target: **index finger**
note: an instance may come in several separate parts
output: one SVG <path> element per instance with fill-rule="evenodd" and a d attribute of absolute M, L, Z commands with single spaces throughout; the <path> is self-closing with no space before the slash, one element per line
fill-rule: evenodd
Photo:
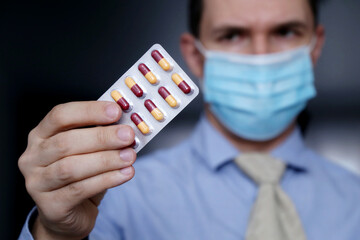
<path fill-rule="evenodd" d="M 39 124 L 35 129 L 35 133 L 42 138 L 48 138 L 60 132 L 70 129 L 80 127 L 90 126 L 95 125 L 105 125 L 113 123 L 119 120 L 121 116 L 122 112 L 120 108 L 117 104 L 113 102 L 101 101 L 87 101 L 83 102 L 72 102 L 58 105 L 53 108 L 45 117 Z"/>

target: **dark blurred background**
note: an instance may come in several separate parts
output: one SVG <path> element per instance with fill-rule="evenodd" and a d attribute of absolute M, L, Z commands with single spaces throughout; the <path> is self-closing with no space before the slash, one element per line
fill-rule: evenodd
<path fill-rule="evenodd" d="M 108 1 L 73 1 L 69 3 L 1 3 L 0 14 L 0 150 L 1 165 L 0 170 L 1 190 L 0 235 L 2 239 L 15 239 L 18 235 L 27 215 L 33 204 L 24 187 L 24 180 L 17 167 L 17 159 L 26 148 L 28 132 L 39 122 L 54 105 L 65 102 L 79 100 L 97 100 L 153 43 L 160 43 L 187 72 L 191 75 L 182 58 L 179 49 L 179 35 L 186 30 L 187 10 L 186 1 L 169 0 L 165 1 L 158 0 L 146 1 L 134 0 L 130 1 L 110 0 Z M 321 59 L 316 70 L 318 97 L 309 104 L 311 119 L 306 139 L 308 144 L 331 160 L 336 162 L 353 172 L 360 174 L 360 57 L 360 29 L 360 0 L 330 0 L 323 5 L 320 12 L 320 18 L 327 30 L 327 42 Z M 182 140 L 189 134 L 197 119 L 202 108 L 201 96 L 195 101 L 158 135 L 139 155 L 145 154 L 155 149 L 170 146 Z"/>

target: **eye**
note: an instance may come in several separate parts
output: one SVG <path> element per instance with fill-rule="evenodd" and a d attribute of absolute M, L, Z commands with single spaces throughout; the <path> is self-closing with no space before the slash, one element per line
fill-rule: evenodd
<path fill-rule="evenodd" d="M 275 36 L 278 37 L 287 39 L 295 37 L 299 35 L 299 34 L 296 30 L 286 27 L 282 27 L 284 28 L 280 28 L 275 31 Z"/>
<path fill-rule="evenodd" d="M 221 41 L 232 42 L 236 42 L 242 40 L 245 36 L 244 32 L 237 30 L 232 30 L 234 31 L 229 31 L 225 33 L 221 36 L 220 36 L 219 40 Z"/>

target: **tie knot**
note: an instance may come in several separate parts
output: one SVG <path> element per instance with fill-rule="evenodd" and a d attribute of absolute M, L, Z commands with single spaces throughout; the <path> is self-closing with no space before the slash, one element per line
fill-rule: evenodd
<path fill-rule="evenodd" d="M 235 162 L 239 168 L 243 170 L 245 174 L 249 176 L 255 182 L 260 185 L 265 183 L 274 184 L 278 184 L 282 176 L 285 169 L 285 164 L 281 161 L 272 157 L 268 154 L 256 153 L 245 153 L 247 154 L 242 154 L 235 158 Z"/>

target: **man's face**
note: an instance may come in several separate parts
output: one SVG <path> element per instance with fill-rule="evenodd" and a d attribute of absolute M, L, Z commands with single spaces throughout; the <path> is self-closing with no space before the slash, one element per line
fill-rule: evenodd
<path fill-rule="evenodd" d="M 249 54 L 261 54 L 278 52 L 291 49 L 296 47 L 310 43 L 315 33 L 314 18 L 308 0 L 204 0 L 204 5 L 202 18 L 200 24 L 200 40 L 207 49 L 234 52 Z"/>
<path fill-rule="evenodd" d="M 290 50 L 297 47 L 310 44 L 313 39 L 317 39 L 311 54 L 314 65 L 320 55 L 324 40 L 324 30 L 321 25 L 315 26 L 314 19 L 308 0 L 203 0 L 204 5 L 201 18 L 199 32 L 199 39 L 206 49 L 246 54 L 267 54 Z M 204 68 L 205 58 L 197 47 L 195 37 L 189 33 L 184 33 L 181 38 L 180 44 L 184 58 L 192 72 L 197 77 L 202 79 L 204 75 Z M 209 110 L 209 105 L 206 105 L 206 111 L 211 122 L 220 129 L 226 129 L 220 122 L 219 123 Z M 233 139 L 232 135 L 227 130 L 222 131 L 228 136 Z M 285 131 L 283 136 L 290 132 L 292 123 L 289 131 Z M 239 139 L 235 137 L 234 143 L 238 142 Z"/>

